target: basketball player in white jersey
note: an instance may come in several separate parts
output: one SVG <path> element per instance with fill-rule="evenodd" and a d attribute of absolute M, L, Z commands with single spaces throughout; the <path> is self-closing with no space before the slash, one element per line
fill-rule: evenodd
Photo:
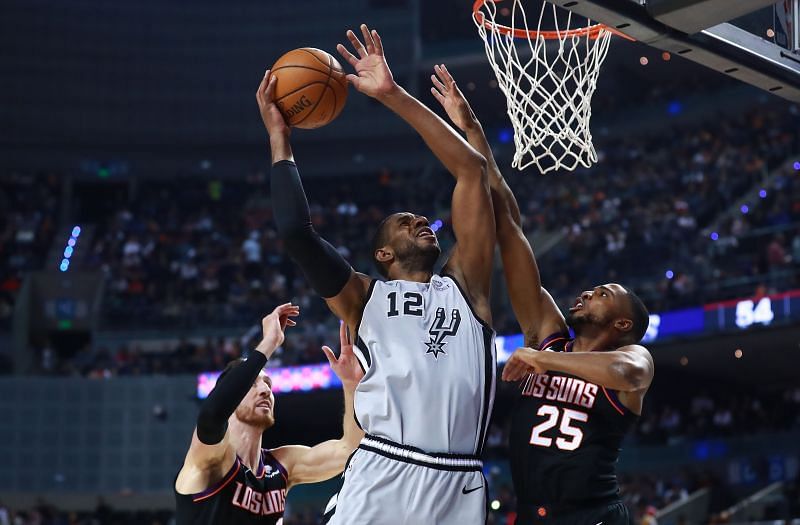
<path fill-rule="evenodd" d="M 332 246 L 320 238 L 311 223 L 308 206 L 290 146 L 289 129 L 273 101 L 275 80 L 267 73 L 256 95 L 269 136 L 272 158 L 271 189 L 276 226 L 286 248 L 333 312 L 347 323 L 356 340 L 354 351 L 366 373 L 355 393 L 355 415 L 366 436 L 345 469 L 343 487 L 327 513 L 333 524 L 476 524 L 486 522 L 486 489 L 480 457 L 493 401 L 495 377 L 494 334 L 490 327 L 489 294 L 495 238 L 495 227 L 485 159 L 430 110 L 396 84 L 384 57 L 380 36 L 362 24 L 363 44 L 352 31 L 346 32 L 356 56 L 340 44 L 337 49 L 356 72 L 346 78 L 359 91 L 384 104 L 413 127 L 456 180 L 452 201 L 452 222 L 457 242 L 440 276 L 433 271 L 441 250 L 427 218 L 408 212 L 392 214 L 379 225 L 372 254 L 385 282 L 354 271 Z"/>

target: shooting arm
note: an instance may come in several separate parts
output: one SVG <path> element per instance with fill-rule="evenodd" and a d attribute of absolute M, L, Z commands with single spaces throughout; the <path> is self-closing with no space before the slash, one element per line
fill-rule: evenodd
<path fill-rule="evenodd" d="M 275 155 L 275 151 L 281 151 L 281 147 L 273 149 L 273 158 L 279 158 L 272 168 L 271 179 L 271 190 L 274 218 L 279 236 L 284 242 L 287 252 L 303 271 L 312 287 L 325 299 L 331 309 L 351 326 L 357 325 L 363 301 L 369 281 L 367 277 L 356 273 L 334 247 L 320 236 L 312 225 L 308 204 L 296 164 L 284 154 Z"/>

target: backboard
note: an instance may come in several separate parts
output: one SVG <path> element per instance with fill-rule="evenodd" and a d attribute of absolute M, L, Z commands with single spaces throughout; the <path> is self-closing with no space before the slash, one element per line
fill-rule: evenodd
<path fill-rule="evenodd" d="M 554 4 L 611 27 L 645 44 L 683 57 L 792 101 L 800 102 L 800 39 L 798 24 L 800 13 L 800 0 L 713 0 L 548 0 Z"/>

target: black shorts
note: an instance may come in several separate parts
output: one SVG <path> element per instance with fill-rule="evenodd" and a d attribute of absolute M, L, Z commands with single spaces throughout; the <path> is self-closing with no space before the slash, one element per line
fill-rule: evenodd
<path fill-rule="evenodd" d="M 530 507 L 526 509 L 521 509 L 514 525 L 632 525 L 631 517 L 627 508 L 622 502 L 618 501 L 594 507 L 570 509 L 561 509 L 557 512 L 550 510 L 546 507 Z"/>

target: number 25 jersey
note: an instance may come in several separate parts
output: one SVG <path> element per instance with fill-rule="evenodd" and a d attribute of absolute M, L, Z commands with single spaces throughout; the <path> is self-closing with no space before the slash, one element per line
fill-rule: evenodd
<path fill-rule="evenodd" d="M 553 371 L 542 374 L 531 373 L 523 382 L 520 396 L 513 411 L 510 438 L 510 462 L 515 491 L 520 505 L 548 505 L 561 508 L 582 507 L 615 499 L 619 492 L 615 469 L 624 436 L 637 420 L 637 416 L 621 404 L 615 392 L 571 375 Z M 540 350 L 571 351 L 572 341 L 566 333 L 547 337 L 540 346 Z"/>
<path fill-rule="evenodd" d="M 479 455 L 482 448 L 494 398 L 496 366 L 495 361 L 494 332 L 472 311 L 472 307 L 454 279 L 448 276 L 434 275 L 428 283 L 397 280 L 385 282 L 372 281 L 353 349 L 366 372 L 355 393 L 354 407 L 357 421 L 367 433 L 428 452 Z"/>

